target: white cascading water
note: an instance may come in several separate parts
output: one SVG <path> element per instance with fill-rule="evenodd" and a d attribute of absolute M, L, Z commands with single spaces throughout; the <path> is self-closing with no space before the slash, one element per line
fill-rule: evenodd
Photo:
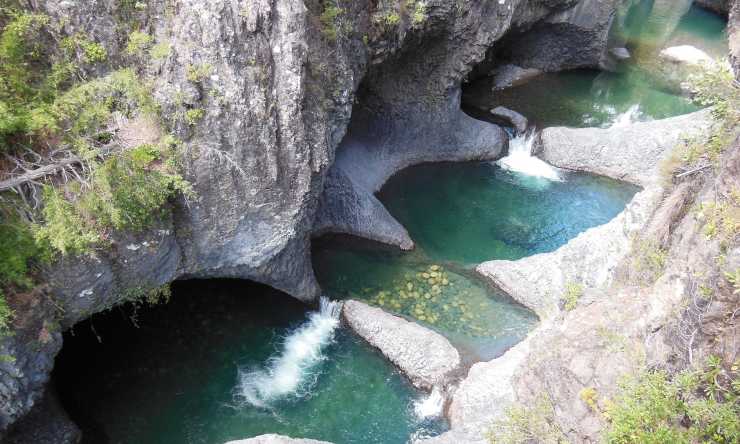
<path fill-rule="evenodd" d="M 532 151 L 535 139 L 535 134 L 531 131 L 530 133 L 516 136 L 509 141 L 509 151 L 507 156 L 497 161 L 496 164 L 505 170 L 539 178 L 555 181 L 563 181 L 562 173 L 556 168 L 540 159 L 532 155 Z"/>
<path fill-rule="evenodd" d="M 624 127 L 639 121 L 643 120 L 642 111 L 641 113 L 639 103 L 631 106 L 628 110 L 616 116 L 613 122 L 608 128 L 615 128 Z"/>
<path fill-rule="evenodd" d="M 235 396 L 237 401 L 259 407 L 267 407 L 273 401 L 292 395 L 300 395 L 315 378 L 311 370 L 324 359 L 323 349 L 333 341 L 335 331 L 339 325 L 340 303 L 321 296 L 319 311 L 310 313 L 308 320 L 286 337 L 280 353 L 270 359 L 264 368 L 239 370 L 238 381 Z"/>
<path fill-rule="evenodd" d="M 427 396 L 417 400 L 414 403 L 414 411 L 417 417 L 422 420 L 439 417 L 442 415 L 444 406 L 444 397 L 441 390 L 435 386 L 431 393 Z"/>

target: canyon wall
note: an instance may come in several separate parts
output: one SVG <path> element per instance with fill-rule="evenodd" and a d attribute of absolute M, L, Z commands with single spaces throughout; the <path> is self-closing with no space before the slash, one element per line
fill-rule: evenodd
<path fill-rule="evenodd" d="M 30 411 L 44 395 L 54 357 L 61 347 L 61 332 L 81 320 L 180 278 L 243 278 L 265 283 L 305 301 L 313 301 L 319 292 L 310 263 L 309 241 L 314 232 L 341 231 L 373 237 L 373 231 L 354 227 L 365 223 L 355 203 L 363 204 L 392 172 L 420 161 L 498 156 L 505 142 L 498 127 L 470 119 L 459 111 L 459 84 L 488 51 L 511 33 L 537 35 L 528 43 L 530 63 L 543 63 L 541 46 L 557 37 L 559 54 L 546 62 L 548 69 L 603 66 L 610 25 L 621 0 L 526 0 L 474 1 L 430 0 L 417 9 L 397 1 L 239 0 L 152 0 L 131 5 L 113 0 L 31 0 L 26 7 L 48 15 L 59 28 L 59 38 L 81 32 L 101 43 L 108 51 L 108 65 L 86 75 L 96 76 L 128 63 L 124 50 L 131 28 L 147 32 L 168 49 L 167 56 L 138 63 L 151 82 L 164 120 L 173 134 L 183 141 L 185 178 L 193 184 L 194 197 L 172 202 L 172 214 L 144 233 L 110 233 L 110 247 L 85 257 L 61 257 L 43 274 L 46 282 L 22 307 L 15 335 L 4 338 L 0 352 L 9 358 L 0 363 L 0 431 L 4 431 Z M 357 156 L 345 155 L 346 162 L 335 162 L 335 154 L 352 118 L 351 140 L 358 140 L 374 161 L 358 168 Z M 201 120 L 188 123 L 178 116 L 190 109 L 204 110 Z M 465 146 L 465 155 L 458 155 L 457 145 Z M 336 176 L 352 183 L 336 183 Z M 584 34 L 590 43 L 584 49 Z"/>

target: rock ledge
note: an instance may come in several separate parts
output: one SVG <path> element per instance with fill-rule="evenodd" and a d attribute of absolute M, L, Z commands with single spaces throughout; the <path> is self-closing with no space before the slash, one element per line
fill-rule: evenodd
<path fill-rule="evenodd" d="M 450 383 L 453 376 L 459 369 L 461 364 L 459 353 L 446 338 L 420 325 L 390 314 L 378 308 L 372 307 L 359 301 L 349 300 L 344 303 L 342 312 L 345 320 L 354 331 L 369 343 L 380 350 L 385 356 L 405 373 L 416 387 L 427 390 L 437 387 L 443 388 Z"/>

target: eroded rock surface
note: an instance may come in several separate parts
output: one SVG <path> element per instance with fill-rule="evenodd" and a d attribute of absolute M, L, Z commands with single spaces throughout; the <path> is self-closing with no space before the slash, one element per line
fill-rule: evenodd
<path fill-rule="evenodd" d="M 460 368 L 461 362 L 459 354 L 446 338 L 414 322 L 410 322 L 379 309 L 358 301 L 350 300 L 344 303 L 342 313 L 344 319 L 354 332 L 378 349 L 406 375 L 416 387 L 427 390 L 437 387 L 443 389 L 450 383 Z"/>
<path fill-rule="evenodd" d="M 657 182 L 659 178 L 658 170 L 661 162 L 680 141 L 707 134 L 712 122 L 710 112 L 704 110 L 695 113 L 651 122 L 640 122 L 625 126 L 604 129 L 596 128 L 579 128 L 553 127 L 542 130 L 540 156 L 547 162 L 564 169 L 588 172 L 607 176 L 646 187 Z"/>
<path fill-rule="evenodd" d="M 631 250 L 634 236 L 645 228 L 653 212 L 660 202 L 663 191 L 658 187 L 652 187 L 638 193 L 622 212 L 615 218 L 606 224 L 587 230 L 553 252 L 538 254 L 514 261 L 502 260 L 487 261 L 477 266 L 475 270 L 519 302 L 536 312 L 542 318 L 551 317 L 558 312 L 568 284 L 580 286 L 585 292 L 602 291 L 613 283 L 619 265 Z"/>
<path fill-rule="evenodd" d="M 105 46 L 109 60 L 85 75 L 102 75 L 129 60 L 124 52 L 128 29 L 142 29 L 168 49 L 167 55 L 138 67 L 153 81 L 155 95 L 169 130 L 183 142 L 185 177 L 192 183 L 197 198 L 172 202 L 172 216 L 144 234 L 112 233 L 112 247 L 85 257 L 63 259 L 48 271 L 49 293 L 62 314 L 44 310 L 40 318 L 20 327 L 17 335 L 3 341 L 2 350 L 16 360 L 0 363 L 0 433 L 29 410 L 42 395 L 61 342 L 61 330 L 87 317 L 178 278 L 242 278 L 268 284 L 305 301 L 313 300 L 319 293 L 310 262 L 310 237 L 314 232 L 337 231 L 360 235 L 410 248 L 408 234 L 371 195 L 398 169 L 424 161 L 495 158 L 504 146 L 503 132 L 496 126 L 471 119 L 458 110 L 460 81 L 486 56 L 487 50 L 515 29 L 519 38 L 528 29 L 543 29 L 542 35 L 527 41 L 530 61 L 553 48 L 544 31 L 556 33 L 559 50 L 544 62 L 548 70 L 601 65 L 611 21 L 619 2 L 512 0 L 485 2 L 442 1 L 427 3 L 423 20 L 417 22 L 404 15 L 397 26 L 377 26 L 378 18 L 392 11 L 385 2 L 358 1 L 345 4 L 333 24 L 337 37 L 328 39 L 321 17 L 325 2 L 284 0 L 223 0 L 143 1 L 124 11 L 129 2 L 53 0 L 27 3 L 31 9 L 49 14 L 59 33 L 57 40 L 82 32 Z M 196 122 L 186 122 L 182 114 L 191 109 L 202 109 L 204 117 Z M 352 114 L 358 127 L 337 151 Z M 193 69 L 205 74 L 192 77 Z"/>

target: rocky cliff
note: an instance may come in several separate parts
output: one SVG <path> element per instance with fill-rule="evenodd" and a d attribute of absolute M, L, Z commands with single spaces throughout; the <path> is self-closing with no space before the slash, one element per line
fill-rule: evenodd
<path fill-rule="evenodd" d="M 40 401 L 61 342 L 61 331 L 87 317 L 175 279 L 189 277 L 228 277 L 250 279 L 270 285 L 308 302 L 319 293 L 311 267 L 308 243 L 313 232 L 346 232 L 410 247 L 408 238 L 371 195 L 395 171 L 411 164 L 432 160 L 497 157 L 505 144 L 499 128 L 468 118 L 459 111 L 460 82 L 499 44 L 523 65 L 551 69 L 604 66 L 608 52 L 609 30 L 620 0 L 502 0 L 494 2 L 432 0 L 411 9 L 406 1 L 254 0 L 151 0 L 147 2 L 32 0 L 26 7 L 50 16 L 61 37 L 83 32 L 102 44 L 108 52 L 108 63 L 87 74 L 92 77 L 127 63 L 124 48 L 131 28 L 147 33 L 167 51 L 164 57 L 138 62 L 151 82 L 168 128 L 184 142 L 185 176 L 193 185 L 195 198 L 173 202 L 173 215 L 144 233 L 111 233 L 111 247 L 89 256 L 59 259 L 46 273 L 47 286 L 28 302 L 17 322 L 17 335 L 3 339 L 2 354 L 13 357 L 0 363 L 0 430 L 5 431 Z M 188 123 L 177 117 L 191 109 L 202 110 L 202 119 Z M 516 41 L 528 50 L 514 53 L 507 41 Z M 551 52 L 553 40 L 559 51 Z"/>

